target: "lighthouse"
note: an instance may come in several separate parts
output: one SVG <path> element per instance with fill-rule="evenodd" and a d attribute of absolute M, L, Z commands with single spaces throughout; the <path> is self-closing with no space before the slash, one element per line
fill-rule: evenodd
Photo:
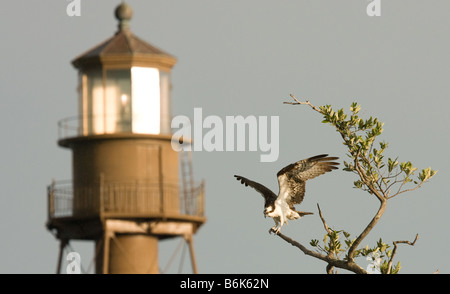
<path fill-rule="evenodd" d="M 48 187 L 48 214 L 47 227 L 61 243 L 56 272 L 60 272 L 64 247 L 72 240 L 89 240 L 94 243 L 95 273 L 159 273 L 158 260 L 158 243 L 160 239 L 182 237 L 189 245 L 193 272 L 197 273 L 193 243 L 193 236 L 206 221 L 204 209 L 204 184 L 195 182 L 192 176 L 190 156 L 176 151 L 172 146 L 171 113 L 171 71 L 176 62 L 176 58 L 158 48 L 143 41 L 131 32 L 129 23 L 132 17 L 132 9 L 123 1 L 115 10 L 115 16 L 118 21 L 117 31 L 112 37 L 75 58 L 72 63 L 78 72 L 78 114 L 73 117 L 62 119 L 58 124 L 59 134 L 58 145 L 71 151 L 72 157 L 72 179 L 68 181 L 53 181 Z"/>

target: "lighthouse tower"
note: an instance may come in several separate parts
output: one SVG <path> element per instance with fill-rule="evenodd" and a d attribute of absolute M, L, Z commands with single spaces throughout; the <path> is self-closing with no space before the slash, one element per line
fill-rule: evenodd
<path fill-rule="evenodd" d="M 204 183 L 195 185 L 191 174 L 184 169 L 191 165 L 172 148 L 170 97 L 171 84 L 170 75 L 176 59 L 172 56 L 138 38 L 130 31 L 129 22 L 132 16 L 132 9 L 124 2 L 115 9 L 115 15 L 119 23 L 117 32 L 112 37 L 74 59 L 72 63 L 78 71 L 78 116 L 59 121 L 59 146 L 70 149 L 72 153 L 72 181 L 53 181 L 48 188 L 48 216 L 47 227 L 61 242 L 57 271 L 60 272 L 64 247 L 72 240 L 92 240 L 95 244 L 95 257 L 96 273 L 158 273 L 158 241 L 165 238 L 182 237 L 188 242 L 190 250 L 193 272 L 197 272 L 193 247 L 192 237 L 206 220 L 204 216 Z"/>

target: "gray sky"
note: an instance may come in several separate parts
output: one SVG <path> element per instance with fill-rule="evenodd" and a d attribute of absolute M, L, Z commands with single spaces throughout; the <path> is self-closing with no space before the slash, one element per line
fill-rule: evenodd
<path fill-rule="evenodd" d="M 414 247 L 400 246 L 397 257 L 402 263 L 402 273 L 450 272 L 448 196 L 449 158 L 446 154 L 450 148 L 448 110 L 450 106 L 450 41 L 449 0 L 381 0 L 381 17 L 368 17 L 366 8 L 370 1 L 362 0 L 333 1 L 199 0 L 147 1 L 127 0 L 135 12 L 130 27 L 137 36 L 177 57 L 178 61 L 173 70 L 173 114 L 192 117 L 194 107 L 202 107 L 204 116 L 215 115 L 223 118 L 228 115 L 280 116 L 280 154 L 277 162 L 260 163 L 260 152 L 194 152 L 195 177 L 206 181 L 206 214 L 208 221 L 194 238 L 198 266 L 200 273 L 325 273 L 325 264 L 304 254 L 279 238 L 267 233 L 274 221 L 263 218 L 263 201 L 259 194 L 239 184 L 232 176 L 238 174 L 254 179 L 277 191 L 276 172 L 289 163 L 320 153 L 328 153 L 345 159 L 345 150 L 338 135 L 329 125 L 321 124 L 322 117 L 306 107 L 283 105 L 291 93 L 316 105 L 330 104 L 347 110 L 353 100 L 361 104 L 363 116 L 375 116 L 385 123 L 382 138 L 391 144 L 386 155 L 404 161 L 410 160 L 417 167 L 439 169 L 438 176 L 418 190 L 392 199 L 380 223 L 362 245 L 372 245 L 380 237 L 389 244 L 395 240 L 413 240 L 417 232 L 421 237 Z M 117 24 L 112 12 L 119 1 L 81 1 L 81 16 L 70 17 L 65 13 L 69 1 L 22 1 L 4 0 L 0 12 L 0 129 L 2 134 L 0 176 L 2 191 L 0 198 L 0 257 L 0 273 L 54 273 L 56 266 L 58 243 L 45 227 L 47 208 L 46 187 L 53 179 L 71 179 L 71 152 L 57 146 L 57 120 L 77 114 L 77 73 L 70 63 L 72 59 L 113 35 Z M 306 196 L 300 210 L 317 212 L 316 203 L 320 204 L 329 225 L 336 229 L 344 229 L 356 237 L 370 220 L 378 207 L 378 202 L 366 193 L 351 188 L 356 175 L 339 170 L 308 183 Z M 324 231 L 317 213 L 283 227 L 285 234 L 306 245 L 313 239 L 323 240 Z M 92 259 L 94 244 L 86 242 L 73 242 L 72 247 L 81 254 L 83 268 L 87 269 Z M 179 240 L 160 242 L 160 267 L 164 269 Z M 190 272 L 187 252 L 182 272 Z M 178 272 L 179 257 L 168 272 Z M 369 263 L 361 257 L 358 261 L 364 269 Z"/>

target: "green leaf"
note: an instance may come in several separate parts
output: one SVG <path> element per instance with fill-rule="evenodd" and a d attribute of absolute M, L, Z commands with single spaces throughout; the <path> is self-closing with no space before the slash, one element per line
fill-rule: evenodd
<path fill-rule="evenodd" d="M 360 106 L 355 102 L 354 101 L 351 105 L 350 110 L 352 112 L 355 114 L 357 114 L 360 110 Z"/>
<path fill-rule="evenodd" d="M 358 125 L 359 129 L 363 129 L 365 125 L 363 120 L 360 120 Z"/>
<path fill-rule="evenodd" d="M 429 168 L 423 169 L 419 175 L 419 179 L 423 182 L 427 181 L 428 180 L 432 177 L 438 172 L 433 170 L 432 170 L 430 166 Z"/>
<path fill-rule="evenodd" d="M 399 162 L 398 163 L 397 158 L 394 160 L 393 161 L 390 157 L 388 160 L 388 169 L 389 173 L 391 173 L 393 169 L 397 166 L 398 166 Z"/>
<path fill-rule="evenodd" d="M 358 181 L 354 181 L 354 187 L 360 189 L 362 189 L 363 185 L 364 185 L 362 181 L 360 180 L 356 180 Z"/>
<path fill-rule="evenodd" d="M 310 245 L 314 247 L 317 247 L 319 242 L 317 239 L 314 239 L 310 241 Z"/>
<path fill-rule="evenodd" d="M 396 266 L 393 267 L 391 271 L 391 274 L 398 274 L 398 273 L 402 267 L 401 268 L 401 264 L 400 261 L 399 261 Z"/>

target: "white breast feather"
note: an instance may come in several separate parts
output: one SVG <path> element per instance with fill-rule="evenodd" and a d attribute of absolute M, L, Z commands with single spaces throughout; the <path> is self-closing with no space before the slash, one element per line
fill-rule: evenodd
<path fill-rule="evenodd" d="M 297 219 L 301 217 L 296 212 L 291 210 L 287 202 L 288 197 L 290 197 L 290 189 L 288 184 L 286 175 L 281 175 L 279 178 L 279 184 L 280 188 L 278 197 L 275 201 L 275 210 L 267 215 L 275 219 L 275 223 L 279 222 L 279 226 L 277 231 L 286 223 L 287 225 L 287 219 Z"/>

